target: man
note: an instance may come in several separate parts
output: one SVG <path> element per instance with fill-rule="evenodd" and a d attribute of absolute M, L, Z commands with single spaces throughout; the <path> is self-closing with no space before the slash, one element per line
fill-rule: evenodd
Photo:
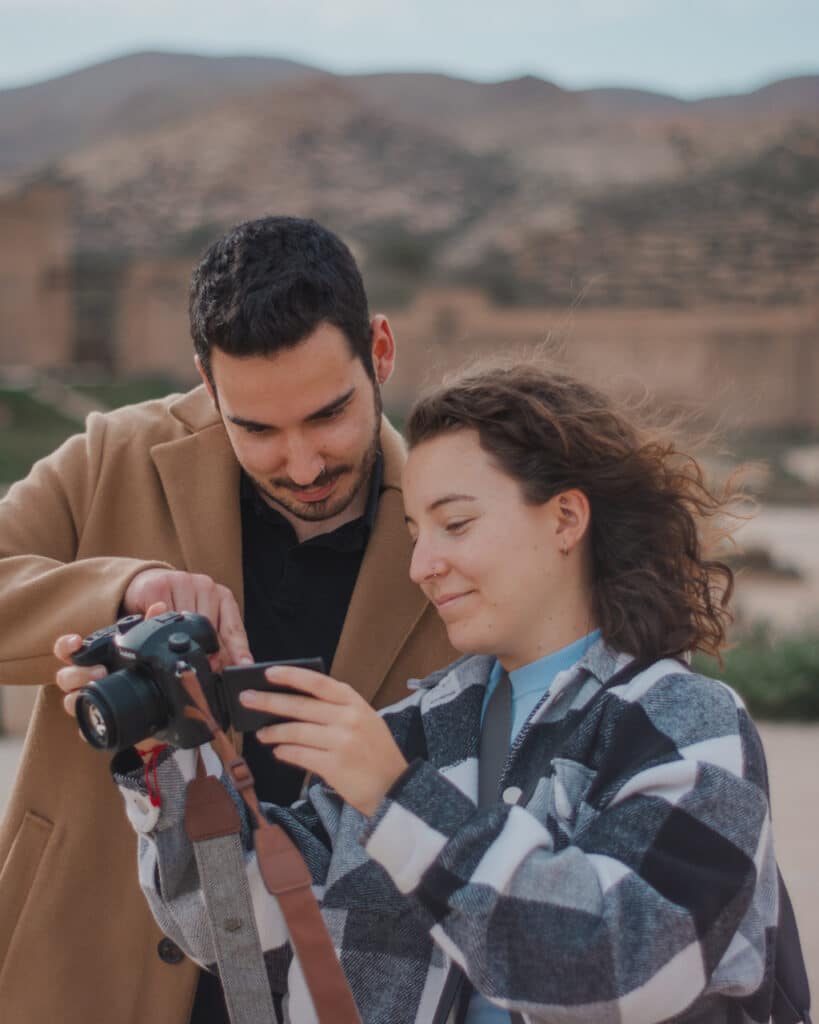
<path fill-rule="evenodd" d="M 193 275 L 190 323 L 203 386 L 185 394 L 89 418 L 86 433 L 70 439 L 10 490 L 0 509 L 0 683 L 46 683 L 54 677 L 53 639 L 70 629 L 85 633 L 162 600 L 171 608 L 203 612 L 215 623 L 226 662 L 322 655 L 334 673 L 380 707 L 405 695 L 405 681 L 450 661 L 451 651 L 435 612 L 408 578 L 409 549 L 398 476 L 404 457 L 400 439 L 381 414 L 380 388 L 393 371 L 395 346 L 388 322 L 381 315 L 370 319 L 361 277 L 347 246 L 313 221 L 270 217 L 239 226 L 212 246 Z M 14 792 L 0 836 L 0 999 L 4 1019 L 26 1024 L 115 1021 L 119 1024 L 208 1024 L 225 1020 L 219 989 L 156 930 L 137 885 L 134 843 L 101 755 L 79 743 L 54 686 L 41 690 Z M 300 777 L 284 772 L 252 737 L 243 744 L 263 798 L 290 801 L 298 792 Z"/>

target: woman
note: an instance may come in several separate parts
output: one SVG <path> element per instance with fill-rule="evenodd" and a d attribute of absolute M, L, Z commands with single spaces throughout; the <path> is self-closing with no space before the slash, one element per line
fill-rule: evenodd
<path fill-rule="evenodd" d="M 715 653 L 724 640 L 731 570 L 703 556 L 699 527 L 724 507 L 704 486 L 698 466 L 668 443 L 645 438 L 608 399 L 571 377 L 520 366 L 470 375 L 435 390 L 417 404 L 408 421 L 409 458 L 404 481 L 406 520 L 414 545 L 411 574 L 440 612 L 452 643 L 466 657 L 414 686 L 414 694 L 378 715 L 345 684 L 299 669 L 271 669 L 269 678 L 302 694 L 245 694 L 245 704 L 290 719 L 259 731 L 278 758 L 320 776 L 301 805 L 265 809 L 297 842 L 313 874 L 331 933 L 364 1021 L 430 1023 L 440 1005 L 451 963 L 461 966 L 470 984 L 460 989 L 469 1024 L 523 1019 L 565 1021 L 767 1021 L 771 996 L 770 964 L 776 919 L 776 883 L 763 752 L 739 697 L 723 685 L 690 671 L 685 660 L 694 649 Z M 157 919 L 197 960 L 213 964 L 182 821 L 180 777 L 191 778 L 194 751 L 167 751 L 155 760 L 162 808 L 145 808 L 142 770 L 118 776 L 140 843 L 140 878 Z M 255 883 L 255 854 L 247 853 L 251 890 L 274 992 L 289 992 L 288 1020 L 313 1019 L 274 898 Z"/>

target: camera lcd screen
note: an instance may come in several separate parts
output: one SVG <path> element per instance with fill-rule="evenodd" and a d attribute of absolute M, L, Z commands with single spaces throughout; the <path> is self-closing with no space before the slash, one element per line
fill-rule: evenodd
<path fill-rule="evenodd" d="M 282 685 L 270 683 L 265 677 L 264 672 L 269 667 L 287 665 L 306 668 L 321 673 L 325 672 L 323 659 L 319 657 L 311 658 L 271 661 L 245 666 L 231 666 L 222 671 L 222 677 L 229 718 L 234 728 L 241 732 L 249 732 L 283 720 L 281 717 L 245 708 L 239 701 L 239 693 L 243 690 L 251 689 L 260 691 L 294 693 L 292 689 Z"/>

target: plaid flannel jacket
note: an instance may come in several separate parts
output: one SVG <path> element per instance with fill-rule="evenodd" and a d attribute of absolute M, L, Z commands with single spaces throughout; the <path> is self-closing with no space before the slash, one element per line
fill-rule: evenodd
<path fill-rule="evenodd" d="M 430 1024 L 452 960 L 460 964 L 476 988 L 497 1005 L 520 1013 L 525 1020 L 583 1024 L 666 1021 L 731 1023 L 769 1020 L 778 896 L 764 756 L 756 730 L 735 692 L 669 659 L 656 663 L 621 685 L 605 686 L 630 660 L 599 642 L 574 667 L 559 675 L 516 738 L 504 768 L 497 804 L 482 813 L 476 810 L 480 712 L 493 658 L 470 656 L 417 683 L 413 695 L 381 712 L 411 764 L 369 821 L 319 782 L 291 809 L 266 805 L 267 816 L 285 826 L 313 872 L 315 892 L 365 1024 Z M 149 806 L 141 772 L 116 777 L 139 838 L 140 880 L 159 925 L 196 961 L 213 969 L 216 960 L 189 842 L 182 824 L 185 786 L 195 772 L 193 751 L 174 751 L 159 762 L 160 809 Z M 241 799 L 231 792 L 245 819 L 246 874 L 270 981 L 287 1021 L 304 1024 L 316 1019 L 277 904 L 261 883 Z M 221 767 L 210 748 L 204 748 L 206 767 L 215 775 Z"/>

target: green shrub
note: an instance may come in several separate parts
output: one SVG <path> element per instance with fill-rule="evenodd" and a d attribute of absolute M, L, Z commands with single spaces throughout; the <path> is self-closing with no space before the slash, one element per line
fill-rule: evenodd
<path fill-rule="evenodd" d="M 69 436 L 82 429 L 82 425 L 64 416 L 47 404 L 38 400 L 26 390 L 0 387 L 0 492 L 3 486 L 25 476 L 35 461 L 56 448 Z"/>
<path fill-rule="evenodd" d="M 85 429 L 81 418 L 77 419 L 64 414 L 52 404 L 36 396 L 31 388 L 5 386 L 0 382 L 0 495 L 6 486 L 26 476 L 34 462 L 53 451 L 68 437 Z M 123 405 L 165 395 L 172 391 L 184 390 L 185 386 L 168 378 L 157 377 L 128 380 L 108 379 L 74 388 L 78 392 L 100 400 L 105 407 L 114 408 Z"/>
<path fill-rule="evenodd" d="M 699 672 L 725 681 L 741 695 L 753 716 L 759 719 L 819 720 L 819 632 L 804 632 L 775 636 L 767 625 L 758 625 L 737 640 L 735 645 L 723 655 L 724 663 L 721 668 L 713 658 L 695 655 L 693 666 Z"/>
<path fill-rule="evenodd" d="M 112 378 L 88 384 L 75 384 L 74 389 L 90 397 L 97 399 L 107 408 L 114 408 L 165 396 L 173 392 L 186 390 L 198 381 L 192 372 L 190 379 L 185 382 L 163 376 L 150 376 L 130 378 Z"/>

